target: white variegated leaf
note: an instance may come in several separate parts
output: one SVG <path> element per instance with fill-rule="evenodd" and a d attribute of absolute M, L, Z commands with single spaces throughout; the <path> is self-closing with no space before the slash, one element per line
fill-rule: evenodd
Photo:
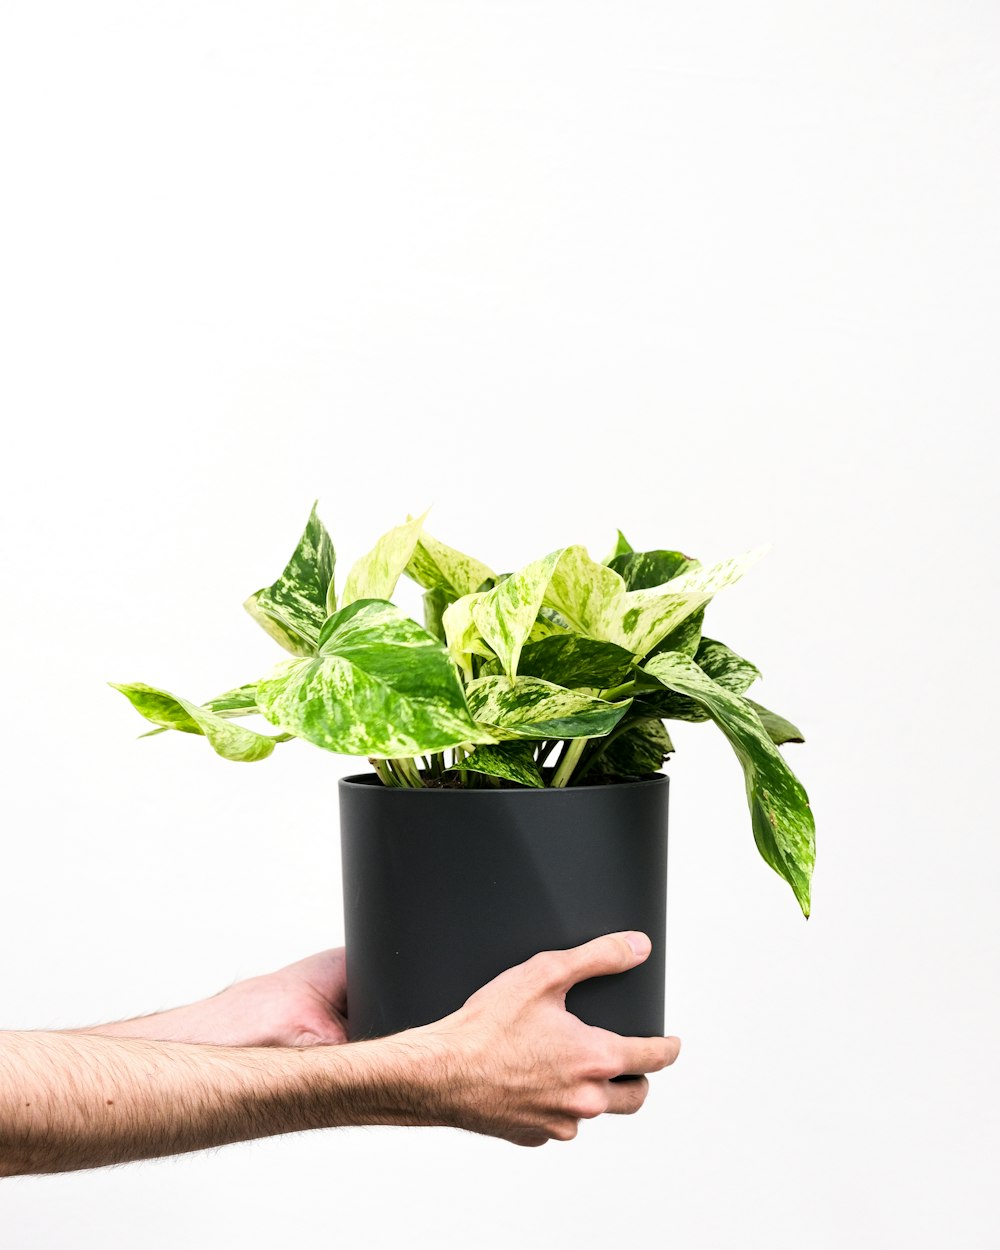
<path fill-rule="evenodd" d="M 466 690 L 469 707 L 476 721 L 489 727 L 497 738 L 564 739 L 601 736 L 612 730 L 628 709 L 630 700 L 614 703 L 561 687 L 550 682 L 534 677 L 519 677 L 512 680 L 504 676 L 486 676 L 473 681 Z"/>
<path fill-rule="evenodd" d="M 482 637 L 499 658 L 505 672 L 512 677 L 516 672 L 521 649 L 535 625 L 550 579 L 563 554 L 561 548 L 528 565 L 507 577 L 491 590 L 475 598 L 471 605 L 472 618 Z"/>
<path fill-rule="evenodd" d="M 454 663 L 466 671 L 470 670 L 470 656 L 474 654 L 489 658 L 493 656 L 493 652 L 482 638 L 473 616 L 473 608 L 486 592 L 482 592 L 463 596 L 445 608 L 441 618 L 449 654 Z"/>
<path fill-rule="evenodd" d="M 534 758 L 534 749 L 530 742 L 518 742 L 479 746 L 457 766 L 463 771 L 470 771 L 511 781 L 530 788 L 544 788 L 544 782 Z"/>
<path fill-rule="evenodd" d="M 348 574 L 340 602 L 341 608 L 363 599 L 390 599 L 400 577 L 413 555 L 427 512 L 422 515 L 390 530 L 380 537 L 372 549 L 356 561 Z"/>
<path fill-rule="evenodd" d="M 620 529 L 618 529 L 615 544 L 607 556 L 603 559 L 602 563 L 609 566 L 616 557 L 629 553 L 634 550 Z"/>
<path fill-rule="evenodd" d="M 324 625 L 317 656 L 287 662 L 258 684 L 258 705 L 268 721 L 327 750 L 343 754 L 406 759 L 462 744 L 495 741 L 494 736 L 473 722 L 457 672 L 442 644 L 388 601 L 359 599 L 331 616 Z"/>
<path fill-rule="evenodd" d="M 626 592 L 625 581 L 615 571 L 591 559 L 585 548 L 579 545 L 565 548 L 545 590 L 545 603 L 556 609 L 569 623 L 571 628 L 587 637 L 607 641 L 618 641 L 608 636 L 609 622 L 614 620 L 615 606 Z"/>
<path fill-rule="evenodd" d="M 638 657 L 645 656 L 666 636 L 711 599 L 720 590 L 736 582 L 768 549 L 762 547 L 711 566 L 692 569 L 660 586 L 627 592 L 609 607 L 603 621 L 604 636 L 629 650 Z"/>
<path fill-rule="evenodd" d="M 228 718 L 162 690 L 141 683 L 109 684 L 121 692 L 146 719 L 159 727 L 204 736 L 216 753 L 226 759 L 242 762 L 253 762 L 269 756 L 273 750 L 276 739 L 235 724 Z"/>
<path fill-rule="evenodd" d="M 334 592 L 335 551 L 329 535 L 317 515 L 314 503 L 305 529 L 294 552 L 280 577 L 273 584 L 254 593 L 244 603 L 245 609 L 280 645 L 295 655 L 306 655 L 314 653 L 320 628 L 328 613 L 328 603 Z"/>
<path fill-rule="evenodd" d="M 665 652 L 652 658 L 644 669 L 666 687 L 700 703 L 729 740 L 743 768 L 754 837 L 759 850 L 766 862 L 790 884 L 805 915 L 810 913 L 810 884 L 815 858 L 815 827 L 806 791 L 786 763 L 749 702 L 710 679 L 690 657 Z"/>
<path fill-rule="evenodd" d="M 496 575 L 487 565 L 439 541 L 424 531 L 420 535 L 405 571 L 409 577 L 426 590 L 444 590 L 454 599 L 478 591 L 484 582 L 494 580 Z"/>

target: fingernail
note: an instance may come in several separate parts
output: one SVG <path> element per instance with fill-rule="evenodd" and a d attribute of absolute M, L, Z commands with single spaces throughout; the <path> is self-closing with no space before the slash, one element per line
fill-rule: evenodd
<path fill-rule="evenodd" d="M 643 956 L 649 953 L 651 949 L 651 943 L 649 939 L 645 934 L 634 932 L 625 935 L 628 943 L 636 956 Z"/>

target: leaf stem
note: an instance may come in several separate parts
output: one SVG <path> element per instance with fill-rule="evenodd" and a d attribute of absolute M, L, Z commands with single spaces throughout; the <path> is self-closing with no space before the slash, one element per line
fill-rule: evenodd
<path fill-rule="evenodd" d="M 571 741 L 562 757 L 551 782 L 551 788 L 561 788 L 566 787 L 589 739 L 585 738 L 581 738 Z"/>

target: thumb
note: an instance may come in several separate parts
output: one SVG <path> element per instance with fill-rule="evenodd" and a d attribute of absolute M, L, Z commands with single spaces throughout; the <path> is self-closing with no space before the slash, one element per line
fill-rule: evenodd
<path fill-rule="evenodd" d="M 651 942 L 646 934 L 636 931 L 624 931 L 599 937 L 574 948 L 554 953 L 555 958 L 545 966 L 551 969 L 550 988 L 565 992 L 578 982 L 597 976 L 624 972 L 643 962 L 651 952 Z"/>

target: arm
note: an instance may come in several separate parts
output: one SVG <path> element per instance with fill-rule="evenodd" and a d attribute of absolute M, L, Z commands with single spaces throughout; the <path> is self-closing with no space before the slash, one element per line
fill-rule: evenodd
<path fill-rule="evenodd" d="M 0 1033 L 0 1175 L 73 1170 L 196 1150 L 254 1138 L 314 1128 L 365 1124 L 440 1125 L 463 1128 L 531 1146 L 575 1136 L 580 1118 L 636 1111 L 649 1089 L 644 1075 L 673 1063 L 680 1046 L 676 1038 L 627 1038 L 585 1025 L 565 1010 L 565 992 L 579 979 L 626 970 L 646 958 L 650 943 L 641 935 L 609 935 L 568 951 L 544 953 L 500 975 L 444 1020 L 388 1038 L 333 1047 L 235 1047 L 188 1044 L 86 1034 Z M 622 1073 L 641 1075 L 637 1081 L 613 1085 L 609 1078 Z"/>

